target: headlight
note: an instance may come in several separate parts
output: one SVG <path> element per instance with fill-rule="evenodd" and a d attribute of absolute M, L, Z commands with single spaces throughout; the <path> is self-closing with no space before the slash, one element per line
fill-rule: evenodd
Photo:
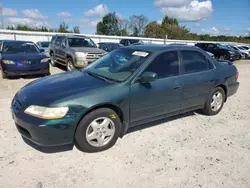
<path fill-rule="evenodd" d="M 5 64 L 15 64 L 15 62 L 10 60 L 3 60 L 1 61 Z"/>
<path fill-rule="evenodd" d="M 230 54 L 234 55 L 235 53 L 233 51 L 229 51 Z"/>
<path fill-rule="evenodd" d="M 36 117 L 43 119 L 58 119 L 64 117 L 67 113 L 69 109 L 68 107 L 46 107 L 31 105 L 24 111 L 25 113 L 30 115 Z"/>
<path fill-rule="evenodd" d="M 51 58 L 45 58 L 40 61 L 43 63 L 48 62 L 50 59 Z"/>
<path fill-rule="evenodd" d="M 87 54 L 88 53 L 79 52 L 75 52 L 76 56 L 80 58 L 86 58 Z"/>

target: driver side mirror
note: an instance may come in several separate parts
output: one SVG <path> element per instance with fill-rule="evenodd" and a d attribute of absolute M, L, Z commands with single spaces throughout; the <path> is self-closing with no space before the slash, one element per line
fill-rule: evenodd
<path fill-rule="evenodd" d="M 42 53 L 46 51 L 44 49 L 40 49 L 38 50 Z"/>
<path fill-rule="evenodd" d="M 152 72 L 145 72 L 138 78 L 138 82 L 141 83 L 147 83 L 157 80 L 157 76 L 158 77 L 156 73 Z"/>

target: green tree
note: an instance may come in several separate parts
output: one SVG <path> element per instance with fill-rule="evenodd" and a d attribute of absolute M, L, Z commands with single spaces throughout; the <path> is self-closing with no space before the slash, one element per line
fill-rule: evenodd
<path fill-rule="evenodd" d="M 67 23 L 63 22 L 59 25 L 59 27 L 57 31 L 61 33 L 69 33 L 70 31 L 68 29 L 69 27 Z"/>
<path fill-rule="evenodd" d="M 170 18 L 166 15 L 163 19 L 162 21 L 162 25 L 168 24 L 173 25 L 179 26 L 178 20 L 174 18 Z"/>
<path fill-rule="evenodd" d="M 118 20 L 116 16 L 116 15 L 115 11 L 114 13 L 110 13 L 106 15 L 102 18 L 102 22 L 101 20 L 97 25 L 97 29 L 96 34 L 103 35 L 120 35 L 120 33 L 118 25 Z"/>
<path fill-rule="evenodd" d="M 79 26 L 74 26 L 73 29 L 73 33 L 75 33 L 80 34 L 80 30 Z"/>
<path fill-rule="evenodd" d="M 151 22 L 146 26 L 144 34 L 145 37 L 156 38 L 164 38 L 165 34 L 164 30 L 161 25 L 162 24 L 160 24 L 155 21 L 154 21 L 152 22 Z"/>

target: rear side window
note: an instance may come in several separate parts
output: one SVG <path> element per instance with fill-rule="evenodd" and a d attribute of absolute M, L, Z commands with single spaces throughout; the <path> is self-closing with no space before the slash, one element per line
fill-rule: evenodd
<path fill-rule="evenodd" d="M 201 52 L 195 51 L 181 51 L 182 59 L 182 61 L 184 68 L 185 73 L 192 73 L 204 71 L 210 69 L 214 68 L 212 67 L 214 66 L 210 65 L 212 63 L 209 63 L 207 59 Z"/>
<path fill-rule="evenodd" d="M 150 64 L 146 69 L 144 72 L 152 72 L 156 73 L 159 79 L 168 77 L 175 76 L 179 74 L 179 66 L 178 55 L 177 51 L 169 51 L 171 52 L 166 52 L 161 54 L 152 62 Z"/>

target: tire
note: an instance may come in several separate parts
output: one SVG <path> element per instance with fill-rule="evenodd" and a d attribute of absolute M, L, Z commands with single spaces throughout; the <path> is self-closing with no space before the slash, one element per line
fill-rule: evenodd
<path fill-rule="evenodd" d="M 54 53 L 52 53 L 50 54 L 51 60 L 50 62 L 51 66 L 55 67 L 56 66 L 56 62 L 55 58 Z"/>
<path fill-rule="evenodd" d="M 119 116 L 114 111 L 108 108 L 101 108 L 96 110 L 95 110 L 86 115 L 79 123 L 75 133 L 75 144 L 77 148 L 81 151 L 90 153 L 99 152 L 106 150 L 112 147 L 116 142 L 121 132 L 121 124 L 122 126 Z M 108 128 L 103 128 L 103 127 L 107 127 Z M 110 136 L 107 135 L 112 135 Z"/>
<path fill-rule="evenodd" d="M 209 96 L 207 101 L 205 105 L 205 108 L 201 110 L 203 114 L 210 116 L 212 116 L 218 114 L 220 112 L 224 105 L 225 99 L 225 91 L 220 87 L 218 87 L 214 89 Z M 218 96 L 219 93 L 221 96 L 221 98 L 219 97 Z M 217 95 L 216 99 L 215 101 L 215 96 Z M 219 101 L 216 102 L 216 100 L 217 100 Z"/>
<path fill-rule="evenodd" d="M 226 60 L 227 59 L 225 55 L 220 55 L 219 58 L 219 60 Z"/>
<path fill-rule="evenodd" d="M 68 58 L 67 60 L 66 69 L 67 71 L 71 71 L 75 69 L 75 67 L 74 67 L 72 58 Z"/>

